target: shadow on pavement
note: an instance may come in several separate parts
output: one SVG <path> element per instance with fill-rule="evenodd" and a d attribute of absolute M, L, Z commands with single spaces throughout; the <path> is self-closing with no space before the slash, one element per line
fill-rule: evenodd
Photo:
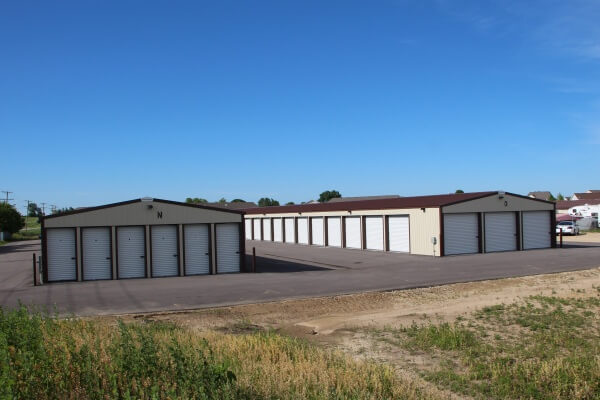
<path fill-rule="evenodd" d="M 312 265 L 289 261 L 257 256 L 256 259 L 256 273 L 285 273 L 311 271 L 324 271 L 333 270 L 333 268 L 320 267 Z M 249 272 L 252 268 L 252 255 L 246 255 L 246 267 Z"/>
<path fill-rule="evenodd" d="M 596 247 L 600 247 L 600 243 L 594 242 L 570 242 L 566 243 L 563 243 L 563 248 L 581 248 Z M 559 245 L 556 246 L 559 247 Z"/>
<path fill-rule="evenodd" d="M 40 241 L 16 241 L 12 242 L 9 242 L 1 246 L 0 247 L 0 254 L 14 253 L 25 252 L 30 252 L 40 248 Z"/>

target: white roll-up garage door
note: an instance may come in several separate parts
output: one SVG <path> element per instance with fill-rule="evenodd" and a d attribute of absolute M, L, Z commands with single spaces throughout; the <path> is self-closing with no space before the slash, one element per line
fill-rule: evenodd
<path fill-rule="evenodd" d="M 133 226 L 129 227 L 117 227 L 118 278 L 142 278 L 146 276 L 145 257 L 145 228 L 142 226 Z"/>
<path fill-rule="evenodd" d="M 263 240 L 268 241 L 272 241 L 271 232 L 271 220 L 270 218 L 266 218 L 262 220 L 263 228 Z"/>
<path fill-rule="evenodd" d="M 248 240 L 252 240 L 252 220 L 250 219 L 245 219 L 245 238 Z"/>
<path fill-rule="evenodd" d="M 171 225 L 160 225 L 156 226 L 151 226 L 152 260 L 152 277 L 160 277 L 179 276 L 178 252 L 177 235 L 177 226 Z"/>
<path fill-rule="evenodd" d="M 285 232 L 285 242 L 288 243 L 295 243 L 295 235 L 294 222 L 294 218 L 285 218 L 284 220 Z"/>
<path fill-rule="evenodd" d="M 327 245 L 334 247 L 341 247 L 341 217 L 327 217 L 327 237 L 328 241 Z"/>
<path fill-rule="evenodd" d="M 238 224 L 230 223 L 216 224 L 216 247 L 217 273 L 229 273 L 240 272 L 240 241 Z"/>
<path fill-rule="evenodd" d="M 485 251 L 488 252 L 509 251 L 513 251 L 517 249 L 517 233 L 516 214 L 513 212 L 498 212 L 494 213 L 484 213 L 485 239 Z"/>
<path fill-rule="evenodd" d="M 297 218 L 298 239 L 298 243 L 301 244 L 308 244 L 308 225 L 307 218 L 305 217 L 299 217 L 301 218 Z"/>
<path fill-rule="evenodd" d="M 280 218 L 274 218 L 273 221 L 273 240 L 276 242 L 282 242 L 282 234 L 283 236 L 282 229 L 282 219 Z"/>
<path fill-rule="evenodd" d="M 312 245 L 324 246 L 324 232 L 323 217 L 313 217 L 311 219 L 311 223 Z"/>
<path fill-rule="evenodd" d="M 261 219 L 259 218 L 255 218 L 257 219 L 253 219 L 254 232 L 254 236 L 253 239 L 256 240 L 262 240 L 261 229 Z"/>
<path fill-rule="evenodd" d="M 372 250 L 384 250 L 383 235 L 383 216 L 368 216 L 365 221 L 366 229 L 366 248 Z"/>
<path fill-rule="evenodd" d="M 111 228 L 107 227 L 95 227 L 91 228 L 81 228 L 82 252 L 82 264 L 83 280 L 93 280 L 112 279 L 112 273 L 111 238 Z"/>
<path fill-rule="evenodd" d="M 210 274 L 210 258 L 209 245 L 210 241 L 209 226 L 208 224 L 192 224 L 183 226 L 184 234 L 184 263 L 185 275 L 193 275 Z M 246 220 L 248 223 L 250 220 Z"/>
<path fill-rule="evenodd" d="M 399 252 L 410 252 L 409 216 L 389 216 L 388 221 L 389 249 L 390 251 Z"/>
<path fill-rule="evenodd" d="M 76 243 L 75 234 L 76 230 L 72 228 L 55 228 L 46 230 L 47 248 L 47 277 L 49 282 L 64 281 L 73 281 L 77 279 Z"/>
<path fill-rule="evenodd" d="M 479 253 L 478 217 L 476 213 L 460 213 L 458 214 L 444 214 L 444 255 L 475 253 Z"/>
<path fill-rule="evenodd" d="M 354 248 L 361 249 L 361 228 L 360 217 L 345 217 L 345 240 L 347 248 Z"/>
<path fill-rule="evenodd" d="M 523 233 L 523 248 L 526 249 L 547 248 L 551 247 L 551 215 L 549 211 L 530 211 L 522 213 Z"/>

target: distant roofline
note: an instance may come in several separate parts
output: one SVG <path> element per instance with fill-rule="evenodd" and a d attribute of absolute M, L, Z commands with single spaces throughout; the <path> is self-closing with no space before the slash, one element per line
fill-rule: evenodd
<path fill-rule="evenodd" d="M 477 192 L 457 194 L 446 194 L 423 196 L 403 197 L 387 199 L 380 199 L 342 202 L 332 202 L 312 204 L 281 206 L 265 207 L 260 207 L 246 210 L 247 215 L 286 213 L 309 212 L 345 211 L 362 210 L 392 209 L 427 208 L 437 208 L 491 196 L 499 193 L 499 191 L 489 191 L 485 192 Z M 506 194 L 526 199 L 532 201 L 536 201 L 554 205 L 554 202 L 533 198 L 526 196 L 507 192 L 503 192 Z"/>
<path fill-rule="evenodd" d="M 362 196 L 357 196 L 339 197 L 330 199 L 328 202 L 354 201 L 371 200 L 381 199 L 385 199 L 398 198 L 402 196 L 395 194 L 393 195 L 384 195 Z"/>
<path fill-rule="evenodd" d="M 57 214 L 42 217 L 43 220 L 61 217 L 93 211 L 107 208 L 111 208 L 135 203 L 140 202 L 149 202 L 150 198 L 140 198 L 97 206 L 83 208 Z M 238 214 L 244 214 L 244 211 L 238 210 L 234 210 L 220 207 L 216 207 L 199 204 L 195 204 L 154 198 L 150 201 L 161 203 L 203 209 Z"/>

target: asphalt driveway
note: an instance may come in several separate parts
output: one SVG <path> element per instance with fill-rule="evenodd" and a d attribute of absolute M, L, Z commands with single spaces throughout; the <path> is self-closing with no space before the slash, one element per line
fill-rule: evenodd
<path fill-rule="evenodd" d="M 34 288 L 32 278 L 32 253 L 41 251 L 39 241 L 10 243 L 0 248 L 0 304 L 5 307 L 15 307 L 20 301 L 27 305 L 55 308 L 61 313 L 81 315 L 132 313 L 192 309 L 248 303 L 256 303 L 286 299 L 334 295 L 359 292 L 414 288 L 452 283 L 585 269 L 600 266 L 600 243 L 570 244 L 568 248 L 445 257 L 439 258 L 402 254 L 248 241 L 246 245 L 249 254 L 254 246 L 257 253 L 257 273 L 221 275 L 48 284 Z"/>

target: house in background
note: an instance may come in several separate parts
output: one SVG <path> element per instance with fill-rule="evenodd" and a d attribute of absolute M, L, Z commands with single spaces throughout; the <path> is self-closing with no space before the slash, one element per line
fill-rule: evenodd
<path fill-rule="evenodd" d="M 598 198 L 592 199 L 574 200 L 556 201 L 556 210 L 557 214 L 568 214 L 568 211 L 571 207 L 587 205 L 600 205 L 600 193 L 597 193 Z"/>
<path fill-rule="evenodd" d="M 580 193 L 574 193 L 572 197 L 571 196 L 571 200 L 584 200 L 595 199 L 600 198 L 600 190 L 587 190 L 586 192 Z"/>
<path fill-rule="evenodd" d="M 550 191 L 534 191 L 528 193 L 528 197 L 540 200 L 549 201 L 551 200 L 553 196 L 552 195 Z"/>
<path fill-rule="evenodd" d="M 396 195 L 378 195 L 376 196 L 369 196 L 349 197 L 345 197 L 333 198 L 328 201 L 331 203 L 343 202 L 352 201 L 372 200 L 387 199 L 398 198 L 402 196 Z"/>
<path fill-rule="evenodd" d="M 206 205 L 210 206 L 215 207 L 233 210 L 246 210 L 244 209 L 255 208 L 259 206 L 253 202 L 237 201 L 235 202 L 215 202 L 207 203 Z"/>

